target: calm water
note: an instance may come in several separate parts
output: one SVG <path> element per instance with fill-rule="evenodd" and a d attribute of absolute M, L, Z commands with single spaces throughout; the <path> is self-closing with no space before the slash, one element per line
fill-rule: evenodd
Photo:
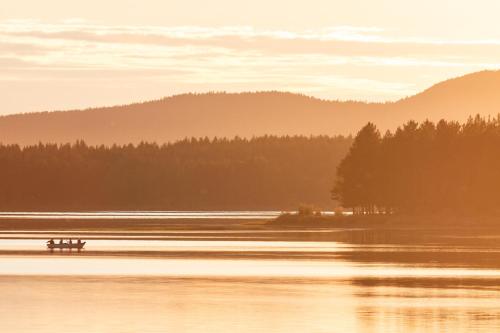
<path fill-rule="evenodd" d="M 282 211 L 102 211 L 98 212 L 0 212 L 0 219 L 74 219 L 100 219 L 134 219 L 138 220 L 153 219 L 177 219 L 181 218 L 186 219 L 260 219 L 268 220 L 282 214 Z M 327 215 L 333 215 L 333 212 L 322 212 Z"/>
<path fill-rule="evenodd" d="M 59 230 L 28 231 L 0 231 L 0 328 L 2 332 L 161 332 L 358 332 L 500 332 L 500 238 L 490 233 L 483 235 L 417 235 L 413 232 L 374 232 L 363 230 L 312 231 L 298 230 L 277 231 L 262 230 L 203 230 L 139 232 L 130 231 L 104 232 Z M 44 241 L 50 237 L 81 237 L 89 241 L 84 251 L 46 251 Z"/>

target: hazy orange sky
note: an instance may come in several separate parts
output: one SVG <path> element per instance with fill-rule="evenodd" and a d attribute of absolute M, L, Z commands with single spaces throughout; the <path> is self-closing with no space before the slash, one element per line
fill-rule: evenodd
<path fill-rule="evenodd" d="M 479 70 L 500 68 L 500 24 L 498 20 L 500 0 L 435 0 L 405 1 L 401 0 L 341 1 L 334 0 L 282 1 L 259 0 L 247 1 L 227 0 L 193 1 L 143 0 L 139 1 L 97 0 L 74 1 L 66 0 L 1 0 L 0 8 L 0 114 L 120 104 L 157 98 L 182 92 L 280 90 L 294 91 L 329 99 L 353 99 L 373 101 L 393 100 L 416 93 L 441 80 Z"/>

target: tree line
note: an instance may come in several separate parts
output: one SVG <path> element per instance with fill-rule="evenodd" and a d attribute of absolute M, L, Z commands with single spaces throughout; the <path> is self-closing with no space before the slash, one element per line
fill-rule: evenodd
<path fill-rule="evenodd" d="M 345 155 L 352 143 L 352 137 L 263 136 L 251 139 L 236 138 L 232 139 L 187 139 L 168 144 L 142 143 L 135 145 L 89 146 L 82 141 L 71 144 L 41 144 L 23 147 L 16 145 L 0 145 L 0 211 L 94 210 L 160 210 L 295 209 L 299 203 L 312 204 L 321 208 L 332 208 L 328 190 L 333 183 L 335 167 Z"/>
<path fill-rule="evenodd" d="M 414 214 L 419 213 L 490 214 L 500 212 L 500 116 L 494 119 L 477 116 L 463 123 L 442 120 L 436 123 L 426 121 L 419 123 L 411 120 L 393 132 L 388 131 L 382 136 L 373 124 L 369 123 L 359 131 L 348 153 L 337 168 L 337 175 L 333 191 L 333 197 L 339 200 L 344 207 L 352 208 L 355 213 L 391 213 L 398 212 Z"/>

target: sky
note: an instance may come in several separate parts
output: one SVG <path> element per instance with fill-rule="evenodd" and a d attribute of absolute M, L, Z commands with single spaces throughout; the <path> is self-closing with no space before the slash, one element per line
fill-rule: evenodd
<path fill-rule="evenodd" d="M 227 91 L 231 92 L 273 90 L 297 92 L 327 99 L 374 101 L 391 101 L 417 93 L 442 80 L 485 69 L 500 69 L 500 32 L 498 20 L 500 2 L 496 0 L 421 0 L 417 1 L 397 0 L 325 0 L 289 1 L 255 0 L 251 1 L 229 0 L 194 1 L 146 0 L 137 1 L 125 0 L 1 0 L 0 5 L 0 114 L 71 109 L 139 102 L 187 92 Z"/>

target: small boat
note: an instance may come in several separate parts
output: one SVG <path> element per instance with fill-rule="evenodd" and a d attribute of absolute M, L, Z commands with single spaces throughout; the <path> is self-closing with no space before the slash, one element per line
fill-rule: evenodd
<path fill-rule="evenodd" d="M 50 249 L 82 249 L 86 243 L 87 242 L 83 242 L 79 243 L 70 243 L 72 244 L 66 243 L 47 243 L 47 248 Z"/>

